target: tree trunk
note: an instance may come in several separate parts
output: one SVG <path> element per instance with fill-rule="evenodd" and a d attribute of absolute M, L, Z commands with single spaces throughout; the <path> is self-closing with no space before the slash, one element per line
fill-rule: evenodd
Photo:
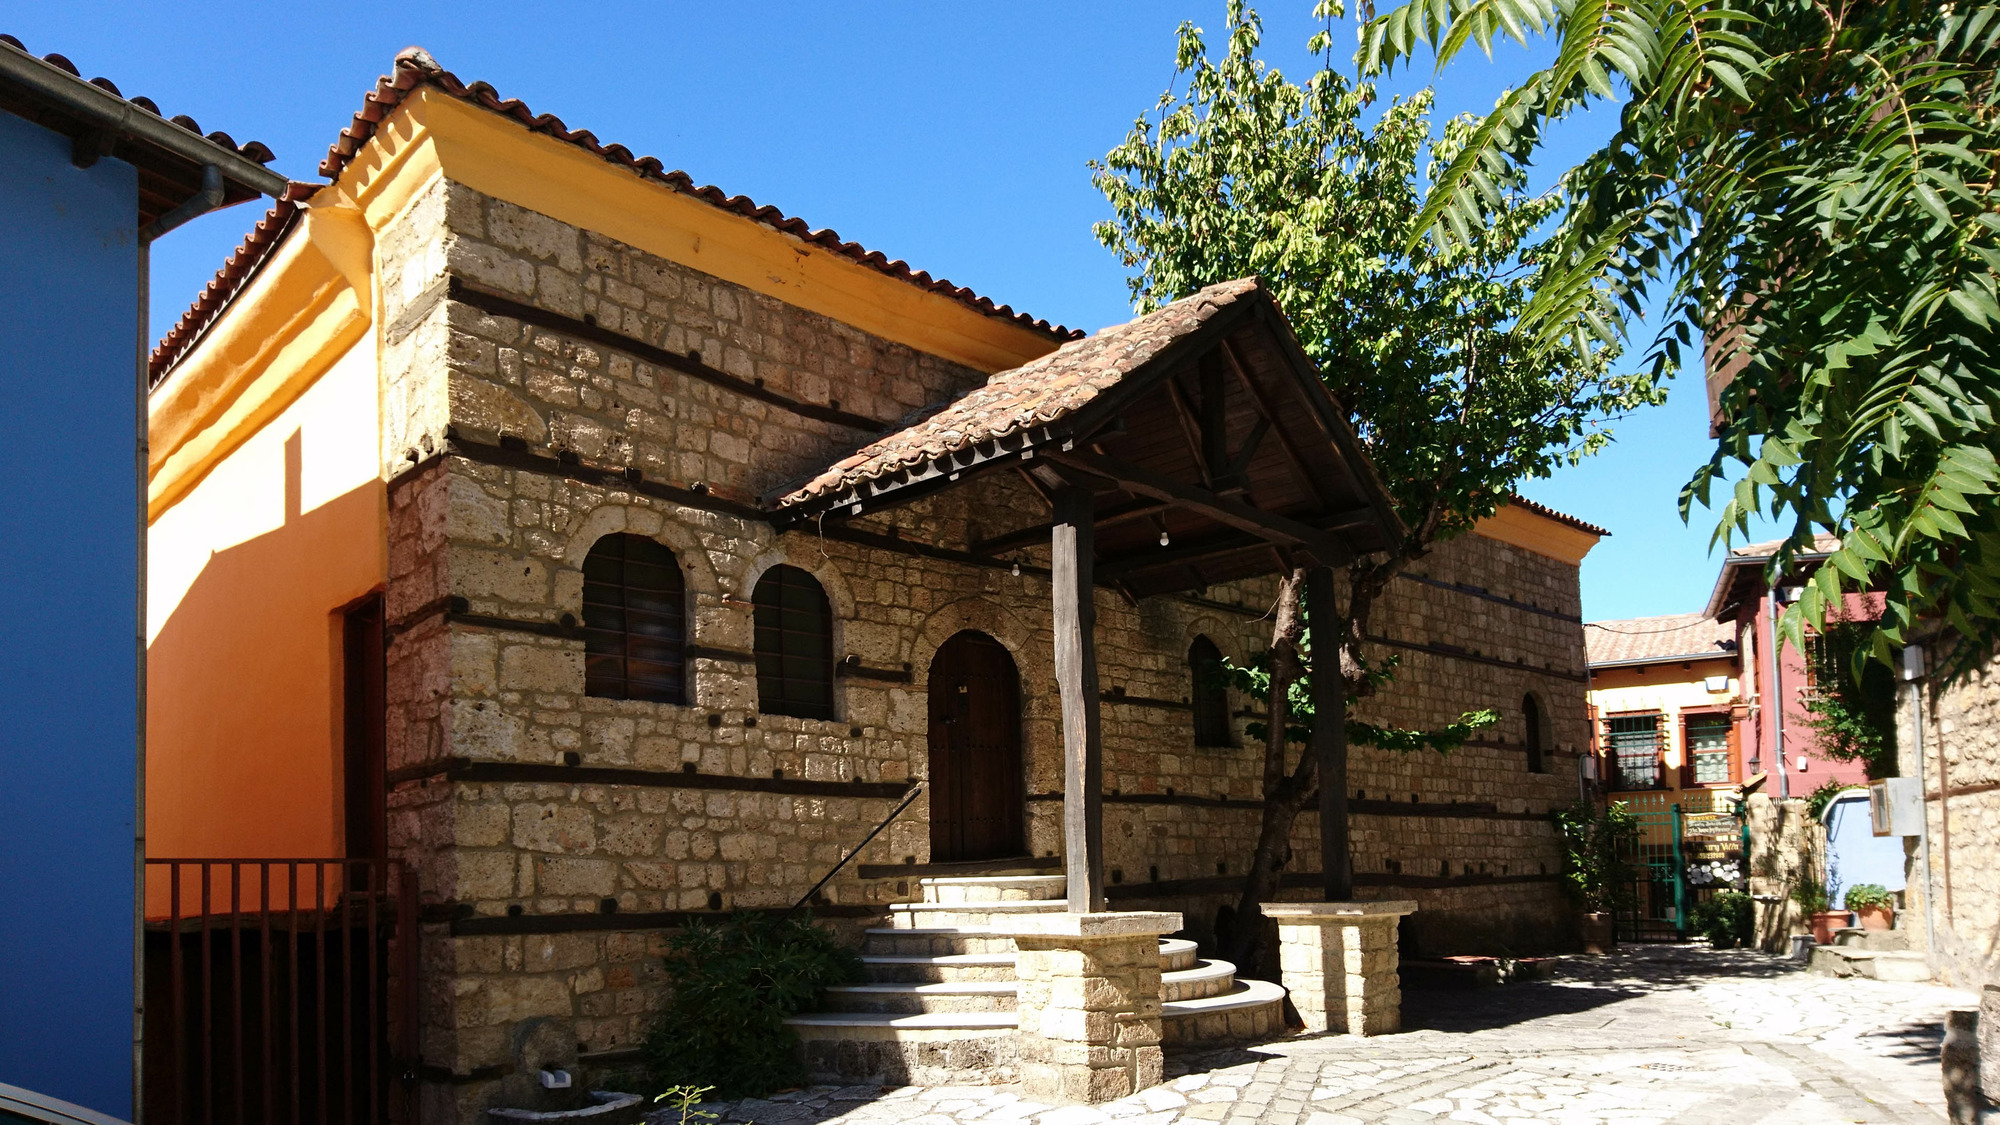
<path fill-rule="evenodd" d="M 1257 950 L 1262 931 L 1260 905 L 1276 894 L 1280 870 L 1289 858 L 1291 830 L 1303 802 L 1306 787 L 1298 785 L 1287 765 L 1286 735 L 1289 689 L 1303 672 L 1299 649 L 1303 631 L 1299 594 L 1305 579 L 1304 570 L 1293 570 L 1280 586 L 1270 653 L 1270 688 L 1267 699 L 1263 805 L 1259 838 L 1238 904 L 1228 958 L 1246 967 Z"/>

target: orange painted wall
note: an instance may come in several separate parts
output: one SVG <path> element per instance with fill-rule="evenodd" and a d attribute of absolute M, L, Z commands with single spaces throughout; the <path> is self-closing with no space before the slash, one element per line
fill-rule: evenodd
<path fill-rule="evenodd" d="M 379 477 L 377 384 L 372 340 L 363 339 L 289 406 L 151 522 L 148 559 L 147 852 L 150 858 L 321 857 L 342 854 L 342 681 L 340 609 L 383 584 L 386 565 L 386 493 Z M 166 912 L 167 879 L 156 871 L 148 880 L 148 915 Z"/>

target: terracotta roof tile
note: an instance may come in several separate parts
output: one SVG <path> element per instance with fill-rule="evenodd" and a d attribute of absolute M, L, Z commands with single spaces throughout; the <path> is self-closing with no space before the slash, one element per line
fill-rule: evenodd
<path fill-rule="evenodd" d="M 1787 540 L 1780 539 L 1750 544 L 1730 549 L 1729 555 L 1732 560 L 1770 559 Z M 1829 554 L 1838 549 L 1840 545 L 1839 537 L 1823 533 L 1814 535 L 1814 548 L 1806 554 Z"/>
<path fill-rule="evenodd" d="M 293 182 L 233 251 L 216 275 L 209 281 L 174 326 L 163 336 L 149 357 L 149 385 L 155 385 L 210 327 L 219 313 L 249 281 L 295 220 L 301 205 L 318 190 L 316 185 Z"/>
<path fill-rule="evenodd" d="M 177 115 L 166 119 L 192 133 L 260 164 L 268 164 L 274 157 L 272 151 L 260 142 L 252 140 L 240 144 L 227 134 L 219 131 L 204 134 L 196 120 L 186 115 Z M 96 77 L 86 80 L 91 84 L 156 117 L 164 117 L 157 104 L 147 97 L 137 95 L 126 97 L 109 78 Z M 44 61 L 75 77 L 82 78 L 79 68 L 62 54 L 50 53 L 39 57 Z M 26 53 L 30 53 L 20 39 L 0 32 L 0 42 Z"/>
<path fill-rule="evenodd" d="M 1716 658 L 1734 656 L 1733 628 L 1726 623 L 1717 623 L 1701 612 L 1585 623 L 1587 664 L 1594 666 L 1660 661 Z"/>
<path fill-rule="evenodd" d="M 1535 502 L 1516 493 L 1511 496 L 1510 504 L 1554 520 L 1581 531 L 1601 537 L 1605 537 L 1611 534 L 1608 530 L 1557 510 Z"/>
<path fill-rule="evenodd" d="M 1260 288 L 1255 277 L 1212 285 L 1145 316 L 1070 343 L 1030 363 L 992 375 L 985 384 L 910 425 L 873 442 L 777 499 L 779 509 L 835 496 L 864 483 L 971 448 L 985 442 L 1045 425 L 1087 404 L 1178 339 L 1194 331 L 1218 311 Z"/>

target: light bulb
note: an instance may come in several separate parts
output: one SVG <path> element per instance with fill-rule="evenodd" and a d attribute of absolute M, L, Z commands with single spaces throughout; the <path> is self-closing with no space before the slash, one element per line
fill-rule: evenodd
<path fill-rule="evenodd" d="M 1169 546 L 1170 538 L 1167 532 L 1163 530 L 1160 535 L 1159 540 L 1159 545 L 1163 547 Z"/>
<path fill-rule="evenodd" d="M 1021 572 L 1021 568 L 1019 562 L 1015 561 L 1011 568 L 1011 574 L 1016 577 L 1020 576 Z"/>

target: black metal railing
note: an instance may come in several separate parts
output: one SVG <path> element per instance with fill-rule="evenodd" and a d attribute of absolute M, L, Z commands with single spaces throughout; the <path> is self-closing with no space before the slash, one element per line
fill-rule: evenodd
<path fill-rule="evenodd" d="M 418 1033 L 418 926 L 416 877 L 395 860 L 315 859 L 148 859 L 147 867 L 144 1119 L 151 1125 L 352 1125 L 416 1122 L 415 1071 Z"/>
<path fill-rule="evenodd" d="M 784 916 L 787 920 L 813 900 L 818 893 L 882 831 L 913 803 L 925 786 L 925 782 L 919 781 L 906 793 L 898 804 L 851 850 L 844 855 Z"/>

